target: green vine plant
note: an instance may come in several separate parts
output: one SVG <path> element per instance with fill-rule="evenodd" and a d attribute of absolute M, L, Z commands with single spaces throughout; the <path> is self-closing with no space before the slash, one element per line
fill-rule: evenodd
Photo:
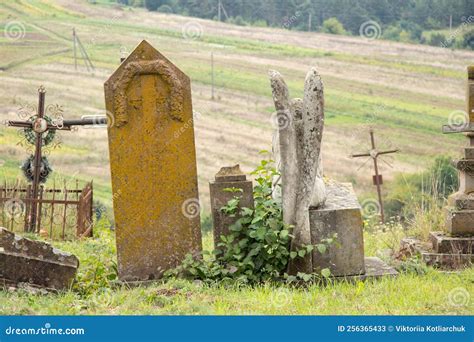
<path fill-rule="evenodd" d="M 328 268 L 320 270 L 320 274 L 306 274 L 300 273 L 292 277 L 286 273 L 287 267 L 290 259 L 302 258 L 308 253 L 313 253 L 315 247 L 320 254 L 326 253 L 329 246 L 335 242 L 336 237 L 322 240 L 320 244 L 303 246 L 299 251 L 290 251 L 290 246 L 292 226 L 286 225 L 283 220 L 281 199 L 275 199 L 272 195 L 272 178 L 279 175 L 272 159 L 264 159 L 252 174 L 255 178 L 256 184 L 253 191 L 254 205 L 253 209 L 240 206 L 240 200 L 237 195 L 219 210 L 231 217 L 238 217 L 235 223 L 229 227 L 230 233 L 220 237 L 220 242 L 217 249 L 212 252 L 205 251 L 199 256 L 188 254 L 180 266 L 165 273 L 165 277 L 182 277 L 194 280 L 200 280 L 208 283 L 228 281 L 246 284 L 254 284 L 268 281 L 305 282 L 313 281 L 322 277 L 327 278 L 332 274 Z M 241 189 L 230 188 L 225 191 L 236 192 L 241 192 Z M 260 153 L 269 153 L 264 150 Z"/>

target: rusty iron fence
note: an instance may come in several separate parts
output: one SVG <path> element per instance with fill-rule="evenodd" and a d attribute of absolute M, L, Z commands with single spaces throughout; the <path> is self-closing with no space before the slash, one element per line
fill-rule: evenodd
<path fill-rule="evenodd" d="M 63 187 L 58 187 L 54 184 L 51 188 L 40 186 L 37 198 L 33 198 L 32 185 L 9 184 L 5 181 L 0 187 L 0 206 L 1 210 L 0 225 L 12 231 L 17 232 L 36 233 L 46 238 L 53 239 L 71 240 L 79 238 L 92 236 L 93 216 L 93 182 L 87 183 L 81 190 L 76 180 L 76 189 L 68 189 L 65 182 Z M 38 216 L 33 225 L 31 223 L 32 210 L 36 204 Z"/>

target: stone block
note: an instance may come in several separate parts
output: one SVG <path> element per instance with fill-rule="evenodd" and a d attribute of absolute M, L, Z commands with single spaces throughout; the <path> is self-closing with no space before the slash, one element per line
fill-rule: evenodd
<path fill-rule="evenodd" d="M 432 243 L 434 253 L 466 254 L 474 254 L 474 236 L 470 237 L 454 237 L 448 236 L 442 232 L 430 232 L 430 239 Z"/>
<path fill-rule="evenodd" d="M 46 242 L 35 241 L 16 235 L 4 228 L 0 228 L 0 275 L 1 283 L 6 284 L 11 284 L 28 283 L 33 285 L 56 290 L 68 289 L 74 279 L 79 263 L 76 256 L 61 251 L 56 249 Z"/>
<path fill-rule="evenodd" d="M 209 184 L 210 189 L 211 209 L 213 220 L 214 248 L 217 249 L 218 245 L 221 241 L 220 236 L 229 234 L 229 227 L 239 219 L 239 215 L 232 217 L 221 212 L 221 208 L 228 203 L 228 201 L 237 196 L 240 200 L 240 207 L 254 208 L 253 191 L 252 181 L 246 179 L 245 173 L 244 175 L 237 164 L 235 167 L 224 167 L 215 175 L 215 181 L 210 181 Z M 236 192 L 224 191 L 230 188 L 237 188 L 243 190 L 240 192 Z"/>
<path fill-rule="evenodd" d="M 446 227 L 449 234 L 453 236 L 459 236 L 474 235 L 474 210 L 457 210 L 452 207 L 447 207 L 445 211 L 446 213 Z"/>
<path fill-rule="evenodd" d="M 474 196 L 472 195 L 468 195 L 461 193 L 458 192 L 453 194 L 448 197 L 448 204 L 453 207 L 457 210 L 474 210 Z"/>
<path fill-rule="evenodd" d="M 427 265 L 443 269 L 456 270 L 465 267 L 470 267 L 474 262 L 474 254 L 460 254 L 438 253 L 422 252 L 421 255 L 422 259 Z"/>
<path fill-rule="evenodd" d="M 462 159 L 457 162 L 456 166 L 459 171 L 459 193 L 469 194 L 474 192 L 474 178 L 470 174 L 474 168 L 474 160 L 470 160 Z"/>
<path fill-rule="evenodd" d="M 468 147 L 464 148 L 464 154 L 466 159 L 474 159 L 474 147 Z"/>
<path fill-rule="evenodd" d="M 329 247 L 326 253 L 321 254 L 316 248 L 313 252 L 313 266 L 316 271 L 325 268 L 329 268 L 333 276 L 339 276 L 360 275 L 365 273 L 363 234 L 363 225 L 360 208 L 358 201 L 351 184 L 347 183 L 328 182 L 327 187 L 327 196 L 325 204 L 322 208 L 310 208 L 309 212 L 311 229 L 311 236 L 312 244 L 316 244 L 321 243 L 321 239 L 330 238 L 337 232 L 337 242 Z"/>

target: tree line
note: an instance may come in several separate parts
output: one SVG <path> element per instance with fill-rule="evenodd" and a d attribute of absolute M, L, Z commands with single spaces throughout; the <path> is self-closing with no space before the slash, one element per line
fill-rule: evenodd
<path fill-rule="evenodd" d="M 471 25 L 474 20 L 474 1 L 470 0 L 116 0 L 123 5 L 145 7 L 149 10 L 224 21 L 239 25 L 248 25 L 278 27 L 295 30 L 324 32 L 328 33 L 353 35 L 366 34 L 376 35 L 381 38 L 407 42 L 425 43 L 433 45 L 442 45 L 446 47 L 469 48 L 474 49 L 474 36 Z"/>

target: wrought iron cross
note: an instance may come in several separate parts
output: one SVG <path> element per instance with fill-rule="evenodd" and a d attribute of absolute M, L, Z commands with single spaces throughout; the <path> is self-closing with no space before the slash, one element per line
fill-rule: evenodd
<path fill-rule="evenodd" d="M 48 122 L 45 118 L 45 98 L 46 92 L 45 87 L 41 86 L 38 90 L 39 96 L 39 101 L 37 115 L 33 117 L 33 120 L 27 121 L 8 121 L 7 125 L 12 127 L 31 128 L 35 134 L 35 147 L 33 169 L 31 215 L 28 225 L 28 232 L 34 232 L 38 213 L 38 197 L 40 181 L 42 157 L 43 134 L 44 134 L 51 130 L 66 130 L 70 131 L 73 126 L 95 125 L 99 124 L 103 125 L 107 124 L 107 117 L 98 117 L 87 119 L 63 120 L 61 125 L 56 125 Z"/>
<path fill-rule="evenodd" d="M 377 189 L 378 199 L 380 210 L 381 222 L 384 223 L 384 210 L 381 191 L 381 186 L 383 183 L 383 179 L 381 174 L 379 174 L 378 165 L 378 156 L 388 154 L 399 152 L 399 150 L 397 149 L 383 151 L 379 151 L 376 149 L 374 136 L 374 132 L 371 128 L 370 132 L 371 145 L 371 149 L 368 153 L 352 154 L 351 157 L 353 158 L 364 157 L 368 157 L 372 158 L 374 164 L 374 168 L 375 174 L 373 177 L 373 183 Z"/>

